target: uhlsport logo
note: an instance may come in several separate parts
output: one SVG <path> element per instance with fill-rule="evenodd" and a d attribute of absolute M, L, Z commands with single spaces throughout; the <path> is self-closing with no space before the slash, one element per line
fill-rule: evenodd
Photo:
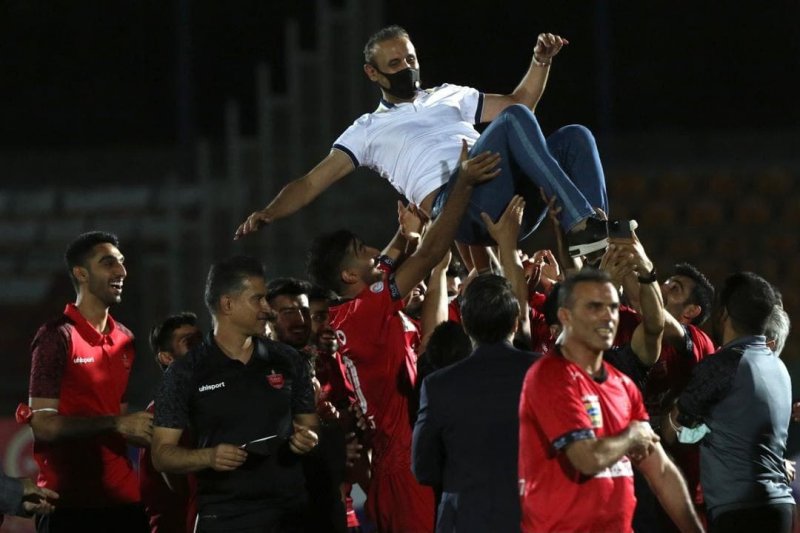
<path fill-rule="evenodd" d="M 200 392 L 204 392 L 216 390 L 225 387 L 225 382 L 219 382 L 221 383 L 203 385 L 199 387 L 198 391 Z"/>
<path fill-rule="evenodd" d="M 92 356 L 86 357 L 82 357 L 78 356 L 73 359 L 74 364 L 87 364 L 94 363 L 96 359 Z"/>

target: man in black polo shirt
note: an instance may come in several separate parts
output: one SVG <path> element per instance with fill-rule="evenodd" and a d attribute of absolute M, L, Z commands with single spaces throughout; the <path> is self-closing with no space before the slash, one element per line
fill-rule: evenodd
<path fill-rule="evenodd" d="M 159 471 L 173 473 L 198 472 L 198 532 L 219 531 L 302 531 L 307 501 L 303 471 L 299 456 L 312 450 L 317 443 L 314 396 L 307 368 L 297 352 L 288 346 L 261 338 L 268 316 L 267 292 L 262 264 L 250 257 L 236 257 L 212 265 L 207 278 L 205 300 L 213 319 L 214 328 L 201 345 L 169 367 L 157 396 L 152 449 L 154 467 Z M 187 449 L 178 444 L 181 434 L 190 426 L 196 437 L 196 449 Z"/>

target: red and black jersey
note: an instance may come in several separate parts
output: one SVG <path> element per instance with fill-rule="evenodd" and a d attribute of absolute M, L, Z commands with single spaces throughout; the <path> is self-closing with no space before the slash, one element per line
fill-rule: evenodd
<path fill-rule="evenodd" d="M 32 343 L 32 366 L 28 395 L 37 398 L 59 399 L 58 413 L 63 416 L 120 416 L 135 353 L 132 333 L 109 315 L 107 323 L 108 333 L 101 334 L 86 320 L 74 304 L 68 304 L 62 316 L 41 326 Z M 102 507 L 136 502 L 140 500 L 138 480 L 132 464 L 127 455 L 127 445 L 121 434 L 109 432 L 98 436 L 49 443 L 38 441 L 34 443 L 34 456 L 40 468 L 38 484 L 60 493 L 59 507 Z"/>

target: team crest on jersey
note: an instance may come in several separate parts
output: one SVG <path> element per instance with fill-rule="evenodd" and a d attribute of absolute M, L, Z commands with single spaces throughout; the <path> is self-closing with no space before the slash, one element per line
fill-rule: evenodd
<path fill-rule="evenodd" d="M 599 399 L 597 395 L 583 395 L 582 400 L 585 409 L 590 419 L 592 428 L 602 428 L 603 424 L 602 415 Z"/>
<path fill-rule="evenodd" d="M 340 345 L 345 345 L 347 342 L 347 338 L 343 330 L 335 330 L 335 335 Z"/>
<path fill-rule="evenodd" d="M 380 293 L 384 290 L 384 285 L 383 281 L 378 281 L 370 286 L 370 290 L 375 293 Z"/>
<path fill-rule="evenodd" d="M 267 381 L 273 388 L 278 389 L 282 389 L 284 385 L 285 381 L 283 375 L 272 371 L 271 374 L 267 375 Z"/>

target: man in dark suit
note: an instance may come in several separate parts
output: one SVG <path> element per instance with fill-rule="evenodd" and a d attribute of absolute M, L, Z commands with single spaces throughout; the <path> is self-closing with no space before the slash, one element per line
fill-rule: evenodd
<path fill-rule="evenodd" d="M 473 280 L 466 290 L 461 308 L 464 327 L 476 349 L 469 357 L 447 368 L 435 372 L 425 379 L 422 386 L 420 409 L 413 436 L 413 471 L 420 483 L 441 488 L 442 495 L 437 514 L 437 531 L 479 532 L 494 531 L 518 531 L 520 522 L 517 470 L 519 431 L 518 410 L 521 388 L 526 371 L 540 354 L 516 350 L 510 344 L 518 325 L 519 305 L 509 282 L 500 276 L 484 275 Z"/>

